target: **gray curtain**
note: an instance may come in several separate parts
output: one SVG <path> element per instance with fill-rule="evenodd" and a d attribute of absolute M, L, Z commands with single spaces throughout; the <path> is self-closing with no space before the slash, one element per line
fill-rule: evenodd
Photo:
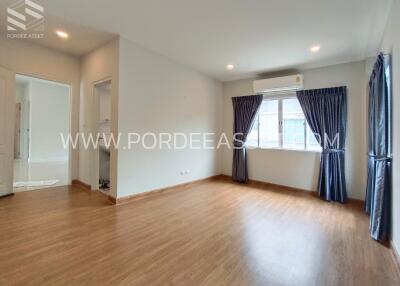
<path fill-rule="evenodd" d="M 329 201 L 337 201 L 342 203 L 346 202 L 347 198 L 345 175 L 345 151 L 344 149 L 345 143 L 347 116 L 347 94 L 346 87 L 339 87 L 298 91 L 297 96 L 308 124 L 322 147 L 318 185 L 318 192 L 320 196 Z"/>
<path fill-rule="evenodd" d="M 232 99 L 234 115 L 234 126 L 233 130 L 234 138 L 233 144 L 234 144 L 233 154 L 232 171 L 232 176 L 233 180 L 239 182 L 244 183 L 248 181 L 247 162 L 247 158 L 246 149 L 244 145 L 246 141 L 247 136 L 251 129 L 263 99 L 263 95 L 259 94 L 259 95 L 244 96 L 238 97 L 233 97 Z"/>
<path fill-rule="evenodd" d="M 366 212 L 370 215 L 370 232 L 373 239 L 378 240 L 387 240 L 390 229 L 391 182 L 392 170 L 392 148 L 391 97 L 390 68 L 390 57 L 387 55 L 380 54 L 375 65 L 370 78 L 369 87 L 369 143 L 368 166 L 368 176 L 366 193 L 365 208 Z"/>

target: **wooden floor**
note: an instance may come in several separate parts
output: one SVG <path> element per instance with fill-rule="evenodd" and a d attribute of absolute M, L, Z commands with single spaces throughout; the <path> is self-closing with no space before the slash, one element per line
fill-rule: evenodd
<path fill-rule="evenodd" d="M 21 193 L 0 200 L 0 285 L 227 285 L 380 285 L 400 285 L 399 276 L 390 249 L 370 239 L 368 233 L 368 219 L 357 205 L 343 205 L 324 202 L 314 197 L 289 191 L 267 190 L 254 186 L 242 186 L 222 180 L 214 180 L 146 199 L 118 206 L 111 205 L 100 195 L 83 191 L 75 187 L 64 187 Z"/>

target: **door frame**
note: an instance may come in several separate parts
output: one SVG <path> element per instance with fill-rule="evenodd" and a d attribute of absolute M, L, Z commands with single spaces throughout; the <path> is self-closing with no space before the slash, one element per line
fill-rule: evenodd
<path fill-rule="evenodd" d="M 34 73 L 14 72 L 14 105 L 15 103 L 15 88 L 16 84 L 15 80 L 17 75 L 23 76 L 56 83 L 68 86 L 69 88 L 69 132 L 72 137 L 73 123 L 73 113 L 74 109 L 73 102 L 74 104 L 73 97 L 73 90 L 74 86 L 71 82 L 62 80 L 49 76 L 38 75 Z M 68 172 L 67 176 L 68 180 L 68 185 L 72 185 L 72 171 L 73 163 L 72 165 L 73 157 L 73 153 L 74 149 L 70 144 L 68 152 Z M 29 148 L 28 153 L 30 157 L 30 144 L 31 120 L 29 119 L 29 135 L 28 134 L 29 139 L 28 148 Z M 29 100 L 29 118 L 31 117 L 31 113 L 30 110 L 31 106 L 31 102 Z M 15 117 L 15 114 L 12 115 Z M 13 140 L 14 142 L 14 137 Z"/>

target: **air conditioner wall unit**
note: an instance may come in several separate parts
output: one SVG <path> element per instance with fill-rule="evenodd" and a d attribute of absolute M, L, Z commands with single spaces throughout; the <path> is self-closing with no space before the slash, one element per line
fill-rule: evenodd
<path fill-rule="evenodd" d="M 278 92 L 281 91 L 293 91 L 303 89 L 303 74 L 298 74 L 289 76 L 272 78 L 259 80 L 255 80 L 253 83 L 254 92 L 257 93 Z"/>

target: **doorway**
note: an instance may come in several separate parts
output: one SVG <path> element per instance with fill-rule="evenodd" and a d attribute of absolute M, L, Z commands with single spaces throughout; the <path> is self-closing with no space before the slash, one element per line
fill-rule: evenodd
<path fill-rule="evenodd" d="M 70 151 L 68 146 L 64 146 L 62 138 L 67 138 L 70 133 L 70 97 L 71 87 L 65 84 L 22 75 L 16 75 L 15 95 L 15 99 L 14 156 L 14 182 L 13 186 L 14 192 L 29 191 L 49 187 L 69 185 L 69 155 Z"/>
<path fill-rule="evenodd" d="M 111 185 L 110 176 L 110 148 L 113 146 L 110 146 L 111 126 L 111 80 L 105 80 L 98 83 L 94 84 L 94 91 L 93 89 L 94 101 L 94 131 L 99 134 L 98 148 L 95 151 L 95 170 L 94 179 L 99 190 L 105 193 L 109 193 Z"/>

